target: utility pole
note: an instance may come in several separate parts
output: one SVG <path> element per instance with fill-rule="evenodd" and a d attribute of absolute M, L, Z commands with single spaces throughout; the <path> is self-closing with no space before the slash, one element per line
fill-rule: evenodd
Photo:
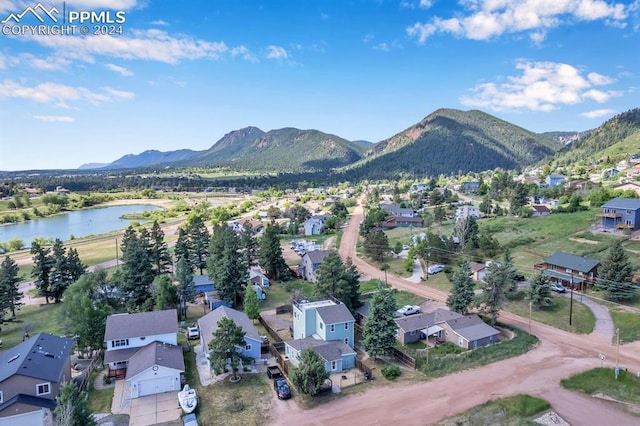
<path fill-rule="evenodd" d="M 616 369 L 619 365 L 619 355 L 620 337 L 620 329 L 618 328 L 616 328 Z"/>
<path fill-rule="evenodd" d="M 116 267 L 120 266 L 119 265 L 119 260 L 118 255 L 119 257 L 118 250 L 118 241 L 116 237 L 115 241 L 116 255 Z"/>
<path fill-rule="evenodd" d="M 532 303 L 530 300 L 529 305 L 529 321 L 528 325 L 529 330 L 529 334 L 531 334 L 531 328 L 532 310 Z"/>
<path fill-rule="evenodd" d="M 426 280 L 430 279 L 429 278 L 429 272 L 430 254 L 430 247 L 427 247 L 427 263 Z"/>
<path fill-rule="evenodd" d="M 571 291 L 570 303 L 569 320 L 569 324 L 571 327 L 572 323 L 572 317 L 573 299 L 573 276 L 572 274 L 570 283 Z"/>

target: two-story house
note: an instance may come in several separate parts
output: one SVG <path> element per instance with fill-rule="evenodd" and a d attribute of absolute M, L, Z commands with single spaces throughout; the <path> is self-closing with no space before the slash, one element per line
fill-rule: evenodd
<path fill-rule="evenodd" d="M 462 182 L 461 190 L 466 193 L 472 192 L 470 193 L 474 193 L 478 191 L 480 186 L 480 182 L 476 180 L 471 180 L 473 181 L 466 181 Z"/>
<path fill-rule="evenodd" d="M 315 235 L 319 235 L 323 233 L 325 223 L 326 215 L 314 215 L 310 217 L 303 223 L 304 233 L 305 236 Z"/>
<path fill-rule="evenodd" d="M 640 228 L 640 199 L 624 198 L 615 198 L 610 200 L 602 206 L 602 211 L 596 214 L 601 218 L 601 227 L 609 229 L 625 229 L 636 230 Z"/>
<path fill-rule="evenodd" d="M 399 204 L 393 203 L 380 203 L 380 208 L 392 216 L 399 217 L 411 218 L 416 217 L 416 213 L 413 209 L 409 208 L 402 208 Z"/>
<path fill-rule="evenodd" d="M 213 334 L 218 330 L 218 322 L 223 318 L 229 318 L 238 326 L 242 328 L 245 333 L 245 343 L 244 347 L 237 347 L 237 351 L 253 359 L 261 359 L 261 347 L 262 339 L 260 335 L 253 324 L 252 320 L 244 313 L 225 306 L 220 306 L 207 314 L 198 320 L 198 324 L 200 331 L 201 344 L 207 354 L 209 345 L 213 338 Z"/>
<path fill-rule="evenodd" d="M 578 288 L 582 290 L 594 284 L 597 274 L 597 270 L 600 265 L 599 260 L 574 255 L 561 252 L 556 252 L 542 263 L 534 265 L 535 271 L 541 271 L 545 275 L 553 282 L 557 282 L 566 286 L 574 288 Z"/>
<path fill-rule="evenodd" d="M 293 365 L 298 367 L 300 352 L 307 348 L 313 349 L 325 362 L 325 370 L 329 372 L 338 372 L 355 367 L 354 333 L 355 319 L 345 305 L 332 300 L 314 301 L 316 302 L 293 303 L 293 334 L 294 340 L 285 342 L 285 351 Z"/>
<path fill-rule="evenodd" d="M 327 255 L 332 252 L 329 250 L 317 250 L 306 252 L 302 257 L 298 270 L 301 276 L 308 281 L 315 283 L 317 281 L 316 272 L 324 260 Z"/>
<path fill-rule="evenodd" d="M 128 313 L 110 315 L 106 320 L 105 337 L 106 349 L 103 362 L 108 365 L 108 373 L 110 377 L 120 378 L 124 377 L 131 390 L 131 397 L 135 398 L 170 391 L 176 391 L 180 389 L 184 370 L 184 362 L 182 348 L 177 345 L 178 319 L 176 309 L 168 310 L 128 314 Z"/>
<path fill-rule="evenodd" d="M 565 180 L 565 176 L 558 174 L 550 174 L 546 176 L 545 181 L 546 185 L 550 187 L 558 186 L 563 184 Z"/>
<path fill-rule="evenodd" d="M 457 206 L 455 217 L 456 221 L 466 220 L 467 218 L 472 217 L 476 218 L 476 219 L 480 217 L 480 212 L 479 207 L 471 205 L 463 205 L 458 207 Z"/>
<path fill-rule="evenodd" d="M 70 356 L 72 352 L 73 344 L 72 340 L 44 333 L 39 333 L 14 347 L 0 353 L 0 425 L 5 426 L 39 426 L 51 423 L 52 413 L 56 406 L 56 398 L 60 393 L 60 386 L 71 379 L 71 365 Z"/>

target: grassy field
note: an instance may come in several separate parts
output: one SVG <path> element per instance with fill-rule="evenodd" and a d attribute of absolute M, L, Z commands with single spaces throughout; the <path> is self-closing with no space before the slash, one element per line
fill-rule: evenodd
<path fill-rule="evenodd" d="M 595 318 L 591 310 L 577 301 L 581 296 L 574 294 L 574 299 L 572 317 L 572 325 L 569 325 L 569 313 L 570 299 L 563 297 L 554 295 L 553 298 L 555 305 L 551 307 L 538 310 L 532 309 L 532 319 L 539 322 L 561 329 L 575 333 L 586 334 L 593 332 L 595 324 Z M 505 310 L 513 313 L 525 318 L 529 317 L 529 300 L 518 300 L 516 301 L 509 301 L 505 306 Z"/>
<path fill-rule="evenodd" d="M 306 280 L 298 279 L 294 279 L 286 282 L 278 282 L 272 281 L 269 288 L 265 289 L 266 299 L 261 302 L 260 309 L 263 310 L 274 309 L 278 306 L 290 303 L 290 299 L 294 290 L 301 290 L 305 298 L 310 298 L 314 296 L 314 285 Z"/>
<path fill-rule="evenodd" d="M 532 350 L 539 340 L 534 336 L 517 329 L 509 328 L 515 333 L 515 337 L 510 340 L 472 350 L 468 350 L 460 354 L 458 348 L 454 345 L 441 345 L 452 349 L 450 350 L 442 350 L 442 354 L 435 350 L 429 350 L 430 357 L 428 365 L 426 362 L 426 354 L 418 354 L 416 358 L 417 364 L 417 368 L 429 378 L 441 377 L 461 371 L 477 367 L 517 356 Z"/>
<path fill-rule="evenodd" d="M 408 292 L 402 291 L 396 291 L 394 294 L 396 301 L 396 306 L 400 307 L 408 304 L 411 305 L 420 305 L 426 301 L 427 299 Z M 360 284 L 360 293 L 363 294 L 377 291 L 380 282 L 377 280 L 369 280 Z"/>
<path fill-rule="evenodd" d="M 620 329 L 620 338 L 622 342 L 632 342 L 640 339 L 640 314 L 616 309 L 610 309 L 610 313 L 615 327 Z"/>
<path fill-rule="evenodd" d="M 16 313 L 16 320 L 5 322 L 2 326 L 0 333 L 0 338 L 3 342 L 3 350 L 12 347 L 22 342 L 23 332 L 23 326 L 30 324 L 31 329 L 28 333 L 32 336 L 39 332 L 44 332 L 57 335 L 63 334 L 59 326 L 58 313 L 62 305 L 51 303 L 47 305 L 37 306 L 22 306 Z"/>
<path fill-rule="evenodd" d="M 565 388 L 579 391 L 590 395 L 596 393 L 600 392 L 610 397 L 620 400 L 636 404 L 640 404 L 640 380 L 632 373 L 621 370 L 618 379 L 615 378 L 614 370 L 610 368 L 596 368 L 570 377 L 566 379 L 561 380 L 561 385 Z"/>
<path fill-rule="evenodd" d="M 550 408 L 550 404 L 545 400 L 531 396 L 522 394 L 494 400 L 473 408 L 463 413 L 444 420 L 439 424 L 445 426 L 451 426 L 466 425 L 470 426 L 497 425 L 523 425 L 534 424 L 533 419 Z"/>

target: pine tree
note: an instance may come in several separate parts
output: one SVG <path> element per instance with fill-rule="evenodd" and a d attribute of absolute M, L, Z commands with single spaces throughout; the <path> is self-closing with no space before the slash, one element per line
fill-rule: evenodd
<path fill-rule="evenodd" d="M 71 282 L 77 281 L 86 271 L 86 265 L 81 262 L 78 251 L 74 248 L 70 248 L 67 252 L 67 264 L 68 272 Z"/>
<path fill-rule="evenodd" d="M 174 247 L 174 253 L 177 261 L 181 258 L 188 260 L 190 256 L 190 246 L 189 248 L 190 243 L 189 238 L 186 231 L 183 227 L 178 227 L 178 238 Z"/>
<path fill-rule="evenodd" d="M 493 262 L 489 265 L 488 270 L 480 299 L 480 311 L 490 316 L 491 320 L 491 325 L 495 325 L 501 309 L 506 299 L 506 295 L 515 283 L 513 268 L 509 262 L 510 256 L 507 251 L 503 263 Z"/>
<path fill-rule="evenodd" d="M 178 288 L 173 284 L 169 275 L 164 274 L 158 276 L 154 279 L 153 286 L 155 290 L 155 301 L 156 309 L 161 310 L 165 310 L 174 307 L 179 304 Z M 178 312 L 181 319 L 185 317 L 182 314 L 182 308 Z"/>
<path fill-rule="evenodd" d="M 315 291 L 316 295 L 323 297 L 331 296 L 339 300 L 354 314 L 361 303 L 359 299 L 359 273 L 349 257 L 345 266 L 336 251 L 331 251 L 324 259 L 321 265 L 316 272 L 317 280 L 315 287 Z"/>
<path fill-rule="evenodd" d="M 396 311 L 396 304 L 393 292 L 390 288 L 380 288 L 375 294 L 371 301 L 370 311 L 364 325 L 362 345 L 364 349 L 371 357 L 375 358 L 385 355 L 389 355 L 396 342 L 396 335 L 397 325 L 394 320 Z"/>
<path fill-rule="evenodd" d="M 278 227 L 274 225 L 268 224 L 260 241 L 260 262 L 268 278 L 280 281 L 287 281 L 290 277 L 290 270 L 282 255 L 282 248 L 280 244 Z"/>
<path fill-rule="evenodd" d="M 65 290 L 71 282 L 68 265 L 67 263 L 66 250 L 63 245 L 63 243 L 60 239 L 56 239 L 54 243 L 52 251 L 54 262 L 49 275 L 49 290 L 51 295 L 54 299 L 55 303 L 59 303 Z"/>
<path fill-rule="evenodd" d="M 459 270 L 456 271 L 453 276 L 453 287 L 447 299 L 446 303 L 450 310 L 467 316 L 468 310 L 474 299 L 474 282 L 471 276 L 472 272 L 468 261 L 464 260 Z"/>
<path fill-rule="evenodd" d="M 207 259 L 209 256 L 209 245 L 210 235 L 208 230 L 201 215 L 196 215 L 190 218 L 188 229 L 190 237 L 192 250 L 189 259 L 195 269 L 199 269 L 201 276 L 203 272 L 207 265 Z"/>
<path fill-rule="evenodd" d="M 598 288 L 607 292 L 609 297 L 616 300 L 622 300 L 632 298 L 637 292 L 638 286 L 632 283 L 633 273 L 633 268 L 623 247 L 621 242 L 617 242 L 611 249 L 599 268 L 596 283 Z"/>
<path fill-rule="evenodd" d="M 57 418 L 57 424 L 61 426 L 95 426 L 97 423 L 88 407 L 85 392 L 81 392 L 77 386 L 72 380 L 63 384 L 60 389 L 60 394 L 56 399 L 57 404 L 55 410 Z"/>
<path fill-rule="evenodd" d="M 0 324 L 4 322 L 5 312 L 9 311 L 12 313 L 12 317 L 15 318 L 16 314 L 15 312 L 17 307 L 25 304 L 21 302 L 23 297 L 23 293 L 19 291 L 19 284 L 21 280 L 19 276 L 19 268 L 16 262 L 8 256 L 6 256 L 0 266 Z"/>
<path fill-rule="evenodd" d="M 51 255 L 51 249 L 44 247 L 34 240 L 31 245 L 30 251 L 33 256 L 33 262 L 34 266 L 31 274 L 34 279 L 34 283 L 41 296 L 45 297 L 47 305 L 51 296 L 50 291 L 49 276 L 55 261 Z"/>
<path fill-rule="evenodd" d="M 380 229 L 375 229 L 365 235 L 363 245 L 363 249 L 366 256 L 377 262 L 382 262 L 385 254 L 390 250 L 388 239 L 385 233 Z"/>
<path fill-rule="evenodd" d="M 326 371 L 324 361 L 317 353 L 310 348 L 306 348 L 300 352 L 299 365 L 291 374 L 291 378 L 293 382 L 302 392 L 313 396 L 317 394 L 324 383 L 331 375 Z"/>
<path fill-rule="evenodd" d="M 241 231 L 239 236 L 240 238 L 240 243 L 242 250 L 242 252 L 245 258 L 245 263 L 250 267 L 257 265 L 258 257 L 258 245 L 257 241 L 254 237 L 253 227 L 249 221 L 243 223 Z"/>
<path fill-rule="evenodd" d="M 179 259 L 176 268 L 176 278 L 179 283 L 179 287 L 177 291 L 177 297 L 180 304 L 180 318 L 186 318 L 187 314 L 187 303 L 193 303 L 195 300 L 195 286 L 194 279 L 191 267 L 184 257 Z"/>
<path fill-rule="evenodd" d="M 246 344 L 245 337 L 245 332 L 242 327 L 237 325 L 230 318 L 224 317 L 218 321 L 216 330 L 208 346 L 211 365 L 214 371 L 226 371 L 227 365 L 231 366 L 234 380 L 237 380 L 236 370 L 241 362 L 249 362 L 252 361 L 241 352 L 237 350 L 237 346 L 244 348 Z"/>
<path fill-rule="evenodd" d="M 133 227 L 129 226 L 123 235 L 122 246 L 122 281 L 121 286 L 126 295 L 126 303 L 129 309 L 147 310 L 151 310 L 153 301 L 151 287 L 154 278 L 153 267 L 149 259 L 149 251 L 147 243 L 144 238 L 139 238 Z"/>
<path fill-rule="evenodd" d="M 528 298 L 532 304 L 532 306 L 538 309 L 551 306 L 554 304 L 552 296 L 548 277 L 541 273 L 538 273 L 531 281 L 527 294 Z"/>
<path fill-rule="evenodd" d="M 169 267 L 172 262 L 167 243 L 164 240 L 165 235 L 158 222 L 154 220 L 150 233 L 150 261 L 154 266 L 154 275 L 160 275 L 169 271 Z"/>
<path fill-rule="evenodd" d="M 233 230 L 225 224 L 221 224 L 215 225 L 208 250 L 210 254 L 207 265 L 208 274 L 214 283 L 220 299 L 233 306 L 235 305 L 236 297 L 242 294 L 248 278 L 248 268 L 244 261 L 244 257 L 239 253 L 240 247 L 240 242 L 239 238 Z"/>

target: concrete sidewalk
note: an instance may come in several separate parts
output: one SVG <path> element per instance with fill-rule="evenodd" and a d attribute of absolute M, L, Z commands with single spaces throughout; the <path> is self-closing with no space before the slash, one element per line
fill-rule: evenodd
<path fill-rule="evenodd" d="M 610 314 L 606 307 L 591 299 L 586 295 L 574 291 L 573 296 L 573 301 L 587 306 L 593 313 L 596 320 L 593 333 L 597 333 L 605 337 L 610 340 L 612 340 L 614 336 L 614 324 Z M 570 291 L 566 292 L 561 295 L 568 298 L 571 298 L 571 293 Z"/>

